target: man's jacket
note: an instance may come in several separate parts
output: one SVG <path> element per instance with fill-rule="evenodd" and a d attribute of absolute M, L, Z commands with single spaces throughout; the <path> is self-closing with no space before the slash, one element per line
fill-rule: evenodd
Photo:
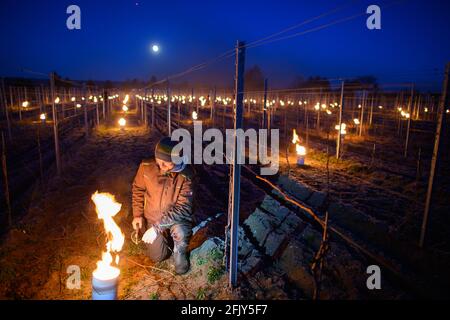
<path fill-rule="evenodd" d="M 180 172 L 175 173 L 171 172 L 165 174 L 161 174 L 155 160 L 144 160 L 140 165 L 134 180 L 132 187 L 132 204 L 134 217 L 145 217 L 149 223 L 161 229 L 168 228 L 174 224 L 192 224 L 192 219 L 193 189 L 192 183 L 193 173 L 192 166 L 188 165 Z"/>

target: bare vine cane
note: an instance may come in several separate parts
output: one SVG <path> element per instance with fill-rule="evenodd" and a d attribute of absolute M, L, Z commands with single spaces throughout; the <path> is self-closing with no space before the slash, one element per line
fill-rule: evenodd
<path fill-rule="evenodd" d="M 320 295 L 320 290 L 322 278 L 322 274 L 324 262 L 325 257 L 329 249 L 328 226 L 328 210 L 325 217 L 325 224 L 323 230 L 322 241 L 320 246 L 318 250 L 315 255 L 311 264 L 311 270 L 313 274 L 314 281 L 314 285 L 313 300 L 317 300 Z"/>

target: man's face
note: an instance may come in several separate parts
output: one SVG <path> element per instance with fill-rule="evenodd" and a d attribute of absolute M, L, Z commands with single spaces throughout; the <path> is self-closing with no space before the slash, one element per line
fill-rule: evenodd
<path fill-rule="evenodd" d="M 166 173 L 173 169 L 175 165 L 171 162 L 167 162 L 163 160 L 157 159 L 156 160 L 156 161 L 161 173 Z"/>

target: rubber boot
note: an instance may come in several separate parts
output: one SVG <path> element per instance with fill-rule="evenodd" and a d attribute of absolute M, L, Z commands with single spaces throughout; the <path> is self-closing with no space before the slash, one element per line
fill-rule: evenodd
<path fill-rule="evenodd" d="M 184 274 L 188 271 L 190 267 L 188 254 L 187 251 L 187 245 L 183 244 L 175 244 L 173 254 L 175 269 L 176 274 L 180 274 L 178 275 Z"/>

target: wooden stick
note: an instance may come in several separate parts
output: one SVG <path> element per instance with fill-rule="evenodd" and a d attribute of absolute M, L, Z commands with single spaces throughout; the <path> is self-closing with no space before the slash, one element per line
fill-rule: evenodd
<path fill-rule="evenodd" d="M 41 184 L 45 183 L 44 182 L 43 167 L 42 154 L 41 150 L 40 135 L 40 129 L 38 126 L 37 131 L 37 143 L 39 159 L 40 174 Z"/>
<path fill-rule="evenodd" d="M 4 178 L 5 197 L 6 205 L 7 203 L 8 217 L 8 226 L 11 227 L 12 225 L 12 215 L 11 210 L 10 195 L 9 191 L 8 174 L 7 170 L 6 153 L 6 147 L 3 130 L 2 133 L 2 167 Z"/>

